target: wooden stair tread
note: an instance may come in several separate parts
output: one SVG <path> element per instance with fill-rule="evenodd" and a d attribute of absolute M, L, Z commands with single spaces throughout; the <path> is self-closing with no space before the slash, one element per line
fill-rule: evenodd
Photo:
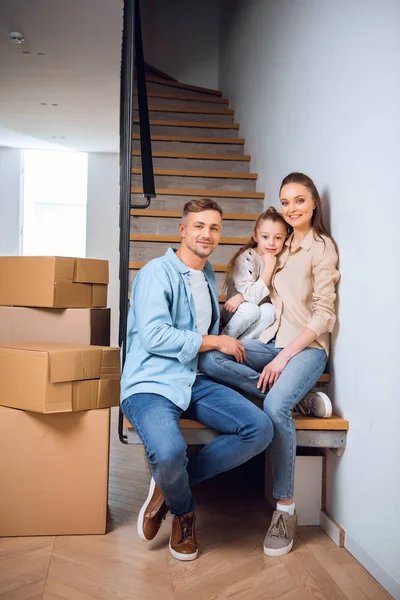
<path fill-rule="evenodd" d="M 146 262 L 142 261 L 130 261 L 129 264 L 129 269 L 134 270 L 138 270 L 145 266 Z M 213 270 L 216 272 L 225 272 L 226 270 L 226 265 L 212 264 Z"/>
<path fill-rule="evenodd" d="M 138 241 L 161 242 L 180 243 L 182 239 L 180 235 L 160 234 L 130 234 L 130 241 Z M 249 238 L 221 237 L 219 244 L 243 245 L 247 243 Z"/>
<path fill-rule="evenodd" d="M 151 141 L 170 141 L 185 142 L 219 144 L 233 144 L 244 145 L 245 141 L 243 138 L 225 138 L 193 136 L 184 136 L 165 134 L 151 134 Z M 140 135 L 133 133 L 133 140 L 140 140 Z"/>
<path fill-rule="evenodd" d="M 250 162 L 252 156 L 248 155 L 222 154 L 194 153 L 186 152 L 179 152 L 163 150 L 158 150 L 156 151 L 152 151 L 153 158 L 175 158 L 206 160 L 217 160 L 230 161 L 234 162 L 235 161 Z M 133 156 L 141 156 L 140 150 L 133 150 L 132 153 Z"/>
<path fill-rule="evenodd" d="M 198 96 L 183 94 L 177 94 L 165 92 L 153 91 L 147 90 L 147 97 L 169 99 L 181 101 L 194 101 L 199 102 L 212 103 L 229 104 L 229 99 L 225 98 L 219 97 L 208 98 L 200 95 Z M 136 91 L 133 96 L 137 96 Z"/>
<path fill-rule="evenodd" d="M 189 196 L 209 197 L 232 198 L 255 199 L 264 199 L 264 193 L 259 192 L 243 191 L 215 190 L 201 190 L 166 188 L 156 188 L 156 195 L 166 195 Z M 131 189 L 131 193 L 143 194 L 143 190 L 141 186 L 133 186 Z"/>
<path fill-rule="evenodd" d="M 201 114 L 205 114 L 228 115 L 233 116 L 235 111 L 233 109 L 221 108 L 199 107 L 173 106 L 171 105 L 148 105 L 148 112 L 165 112 L 178 113 Z M 134 110 L 138 110 L 138 105 L 134 105 Z"/>
<path fill-rule="evenodd" d="M 175 127 L 198 128 L 225 129 L 232 129 L 239 130 L 239 124 L 231 123 L 201 122 L 203 121 L 178 121 L 159 119 L 161 120 L 150 119 L 149 121 L 150 125 L 166 126 Z M 134 124 L 139 124 L 138 119 L 134 118 L 133 121 Z"/>
<path fill-rule="evenodd" d="M 294 415 L 294 418 L 296 430 L 330 431 L 348 431 L 349 427 L 349 422 L 345 419 L 334 415 L 327 419 L 323 419 L 312 417 L 303 417 L 298 415 Z M 181 429 L 210 429 L 208 426 L 191 419 L 181 418 L 179 424 Z M 132 428 L 132 426 L 125 417 L 124 423 L 127 428 Z"/>
<path fill-rule="evenodd" d="M 176 211 L 144 209 L 131 209 L 130 216 L 156 217 L 175 218 L 179 218 L 183 215 L 181 211 Z M 258 218 L 259 214 L 243 213 L 224 213 L 224 220 L 235 220 L 254 221 Z"/>
<path fill-rule="evenodd" d="M 215 171 L 193 170 L 180 169 L 158 168 L 153 168 L 154 175 L 174 176 L 191 177 L 218 178 L 228 179 L 256 180 L 258 176 L 256 173 L 249 173 L 225 171 Z M 132 168 L 132 174 L 142 174 L 142 169 L 140 168 Z"/>
<path fill-rule="evenodd" d="M 146 76 L 146 81 L 160 84 L 165 85 L 176 88 L 183 89 L 200 92 L 221 97 L 222 93 L 221 91 L 187 84 L 180 83 L 175 81 L 166 80 L 150 76 Z"/>

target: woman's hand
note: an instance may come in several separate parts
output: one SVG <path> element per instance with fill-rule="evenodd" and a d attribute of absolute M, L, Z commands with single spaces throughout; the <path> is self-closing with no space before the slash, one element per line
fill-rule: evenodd
<path fill-rule="evenodd" d="M 288 358 L 280 352 L 270 363 L 265 366 L 260 376 L 257 384 L 257 388 L 262 390 L 262 394 L 266 392 L 267 387 L 271 388 L 277 380 L 289 361 L 289 358 Z"/>
<path fill-rule="evenodd" d="M 241 293 L 238 293 L 227 300 L 224 305 L 224 309 L 228 312 L 234 313 L 241 304 L 245 301 Z"/>

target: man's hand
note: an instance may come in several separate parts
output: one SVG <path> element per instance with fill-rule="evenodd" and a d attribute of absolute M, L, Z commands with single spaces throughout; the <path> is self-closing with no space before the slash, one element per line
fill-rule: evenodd
<path fill-rule="evenodd" d="M 282 372 L 289 361 L 289 359 L 279 353 L 270 363 L 265 366 L 260 376 L 257 384 L 257 388 L 262 390 L 262 394 L 266 392 L 267 387 L 271 388 L 277 380 Z"/>
<path fill-rule="evenodd" d="M 241 293 L 238 293 L 227 300 L 224 305 L 224 309 L 228 312 L 234 313 L 241 304 L 245 301 Z"/>
<path fill-rule="evenodd" d="M 234 356 L 237 362 L 242 363 L 246 356 L 244 347 L 242 342 L 233 337 L 222 335 L 218 337 L 217 348 L 221 353 Z"/>

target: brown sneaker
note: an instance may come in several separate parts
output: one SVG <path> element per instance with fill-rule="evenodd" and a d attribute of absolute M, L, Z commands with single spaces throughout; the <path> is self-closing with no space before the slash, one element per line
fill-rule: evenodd
<path fill-rule="evenodd" d="M 282 556 L 288 553 L 292 549 L 294 540 L 297 523 L 297 519 L 296 514 L 292 515 L 284 511 L 276 510 L 273 514 L 270 526 L 264 540 L 264 553 L 269 556 Z"/>
<path fill-rule="evenodd" d="M 186 561 L 194 560 L 198 554 L 198 549 L 195 532 L 195 522 L 196 516 L 194 512 L 190 512 L 182 515 L 178 515 L 174 516 L 172 524 L 172 530 L 169 545 L 170 551 L 173 557 L 179 560 Z"/>
<path fill-rule="evenodd" d="M 150 541 L 155 537 L 159 530 L 162 522 L 166 515 L 168 509 L 167 509 L 164 498 L 156 484 L 153 478 L 151 478 L 148 496 L 139 513 L 137 525 L 138 533 L 139 537 L 144 541 Z"/>

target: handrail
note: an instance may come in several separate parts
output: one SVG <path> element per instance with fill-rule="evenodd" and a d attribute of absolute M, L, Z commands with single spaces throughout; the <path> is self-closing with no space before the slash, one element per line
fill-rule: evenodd
<path fill-rule="evenodd" d="M 155 194 L 154 177 L 152 159 L 150 130 L 147 99 L 146 80 L 143 53 L 139 0 L 124 0 L 123 30 L 121 68 L 120 99 L 120 246 L 120 265 L 119 269 L 120 287 L 119 344 L 122 351 L 121 363 L 123 368 L 125 363 L 126 353 L 129 277 L 130 232 L 130 209 L 135 208 L 147 208 Z M 135 205 L 131 203 L 132 144 L 133 134 L 133 119 L 135 62 L 138 94 L 143 186 L 143 194 L 147 199 L 145 205 Z M 123 431 L 123 415 L 120 409 L 118 428 L 119 439 L 123 443 L 127 443 L 127 437 Z"/>
<path fill-rule="evenodd" d="M 135 0 L 135 58 L 139 119 L 140 141 L 141 151 L 142 173 L 143 196 L 147 199 L 146 205 L 141 208 L 146 208 L 150 205 L 151 199 L 156 196 L 155 190 L 151 142 L 149 115 L 148 108 L 146 78 L 142 38 L 139 0 Z M 131 208 L 139 208 L 137 205 L 131 205 Z"/>

